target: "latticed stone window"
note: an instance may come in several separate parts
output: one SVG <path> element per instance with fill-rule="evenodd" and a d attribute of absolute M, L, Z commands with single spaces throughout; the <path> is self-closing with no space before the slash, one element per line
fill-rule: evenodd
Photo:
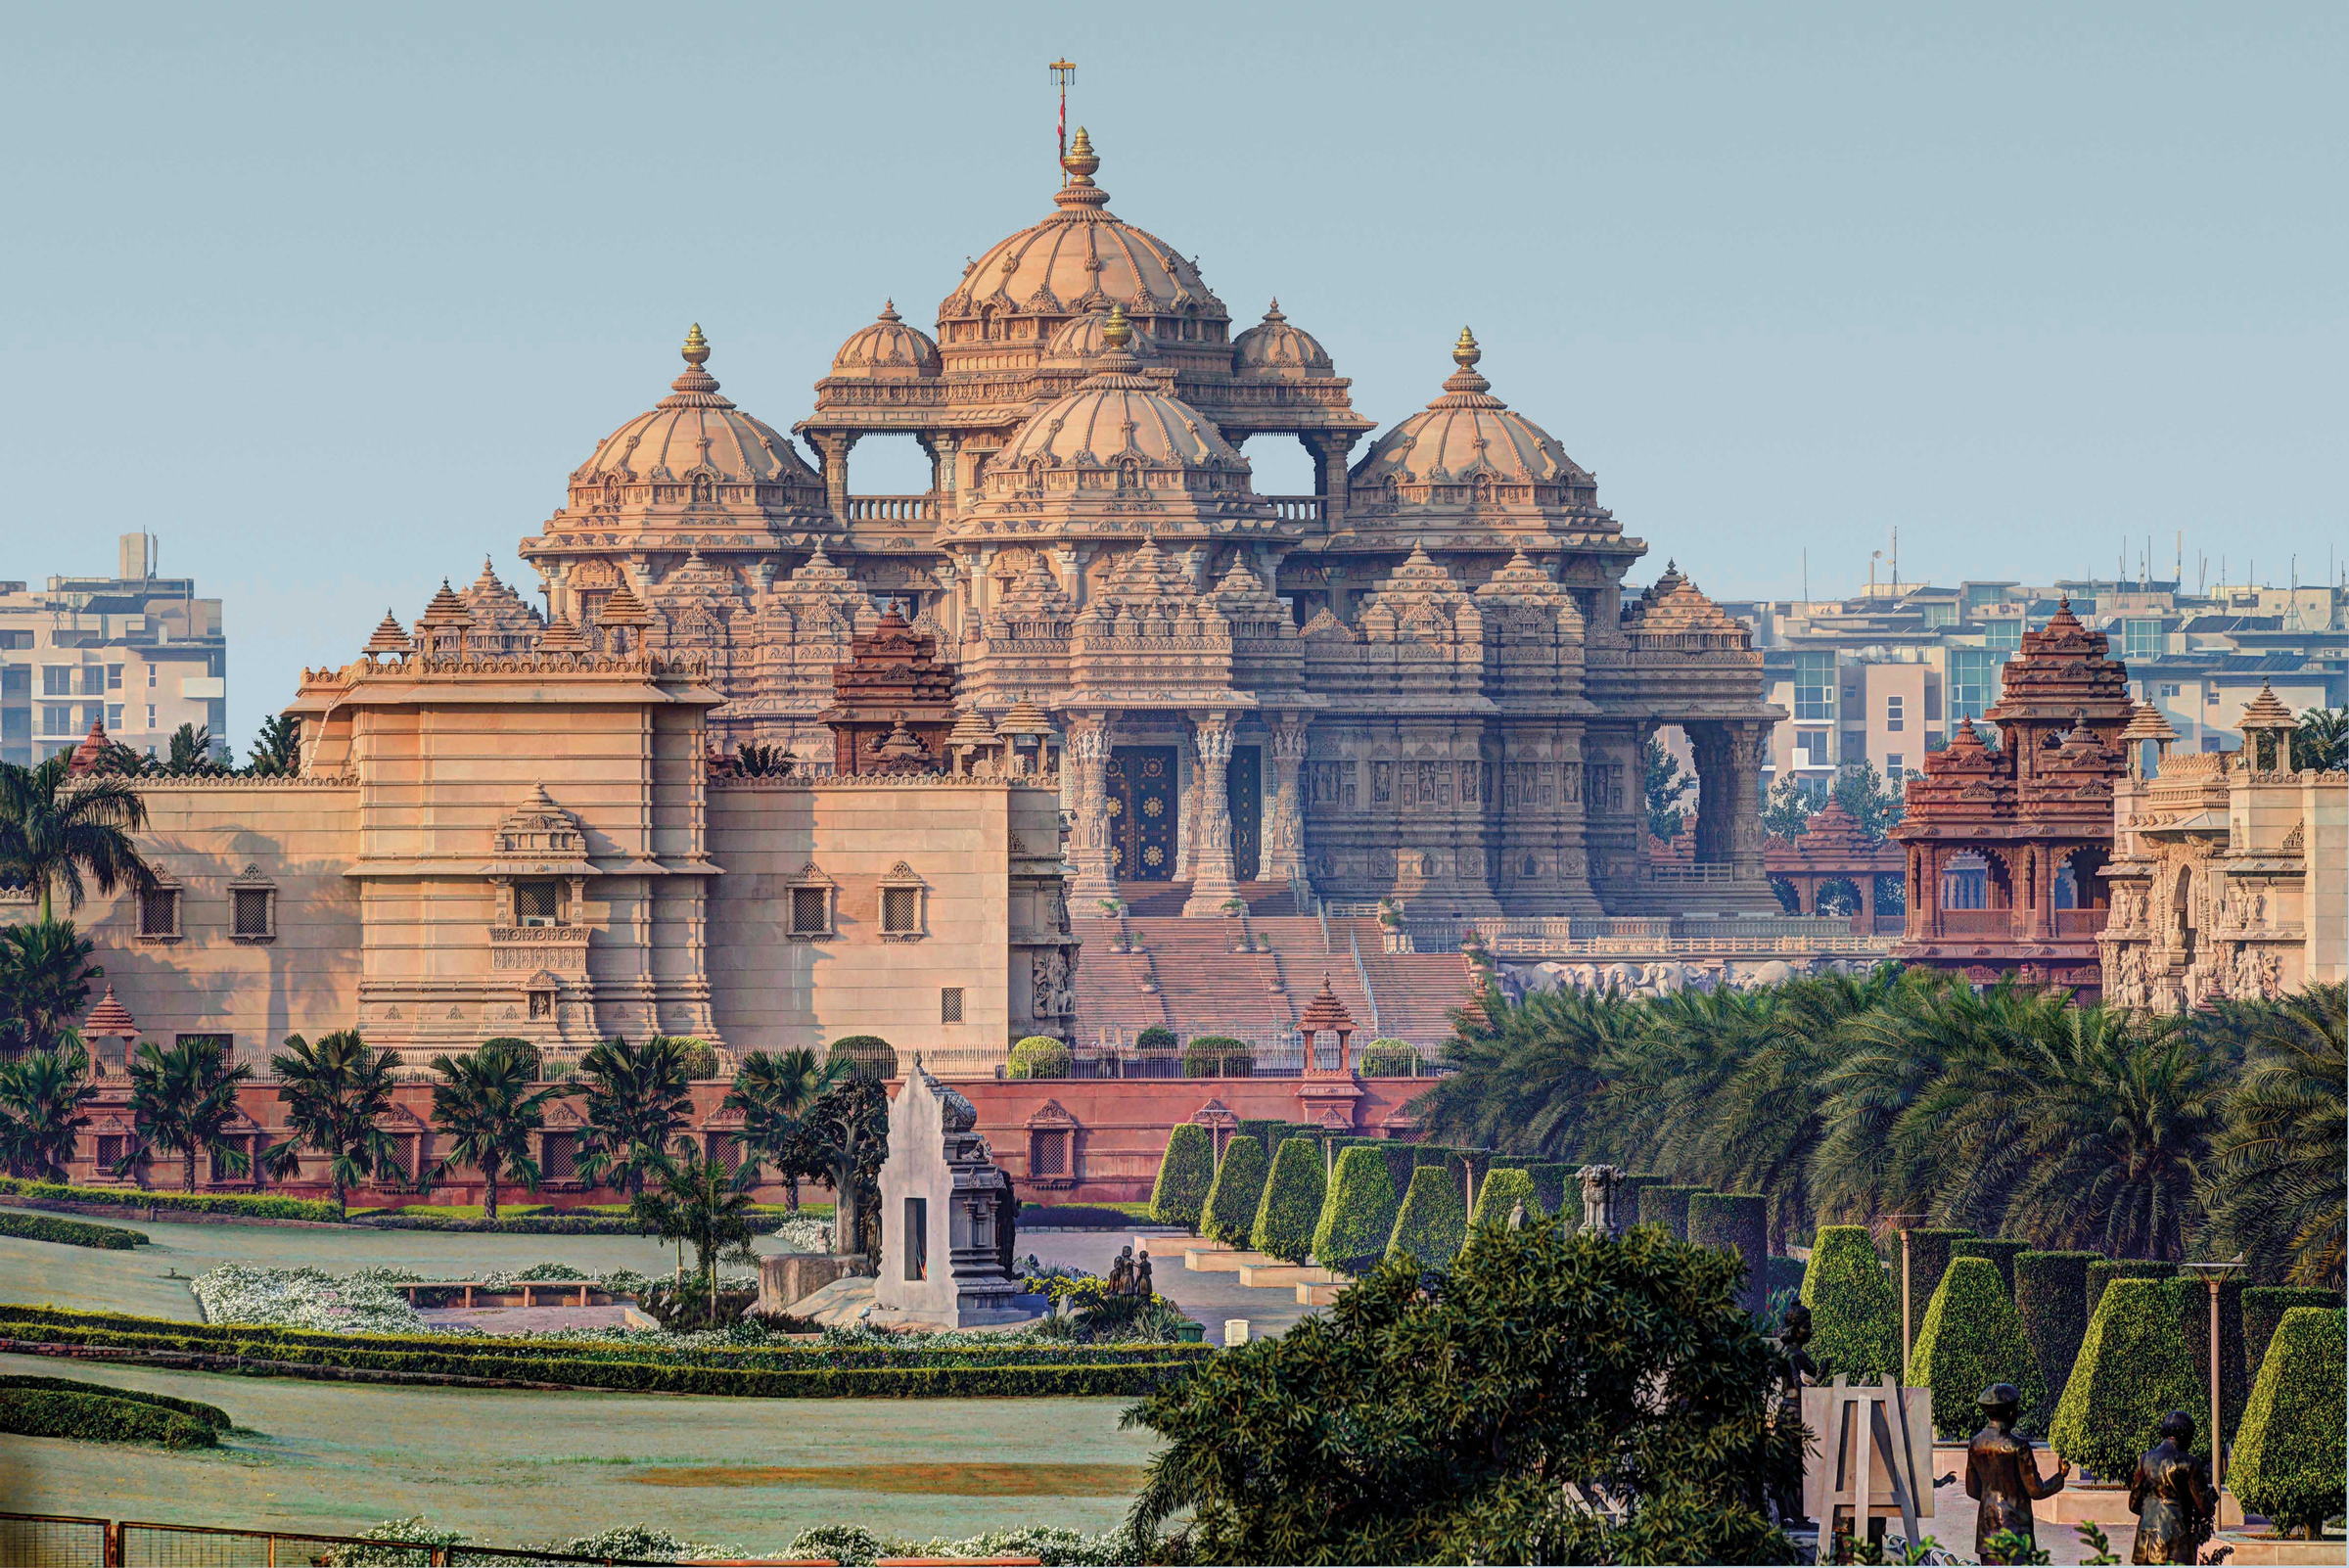
<path fill-rule="evenodd" d="M 906 861 L 898 861 L 880 881 L 881 936 L 888 941 L 915 941 L 926 935 L 926 885 Z"/>
<path fill-rule="evenodd" d="M 1054 1176 L 1068 1175 L 1070 1132 L 1064 1129 L 1034 1131 L 1029 1175 L 1036 1176 Z"/>
<path fill-rule="evenodd" d="M 232 890 L 232 935 L 240 941 L 268 941 L 276 935 L 274 918 L 276 892 L 270 888 L 240 887 Z"/>
<path fill-rule="evenodd" d="M 710 1136 L 709 1161 L 719 1169 L 730 1174 L 737 1172 L 742 1164 L 742 1151 L 739 1138 L 731 1133 L 714 1133 Z"/>
<path fill-rule="evenodd" d="M 802 887 L 792 890 L 792 935 L 829 934 L 830 929 L 829 909 L 830 889 Z"/>
<path fill-rule="evenodd" d="M 543 1133 L 541 1172 L 543 1178 L 551 1180 L 570 1179 L 576 1176 L 577 1133 L 569 1131 L 555 1132 Z"/>
<path fill-rule="evenodd" d="M 140 897 L 140 936 L 147 940 L 176 939 L 181 936 L 180 915 L 181 890 L 175 887 L 160 887 L 144 891 Z"/>
<path fill-rule="evenodd" d="M 965 989 L 961 987 L 947 987 L 941 990 L 941 1023 L 945 1024 L 958 1024 L 964 1022 Z"/>
<path fill-rule="evenodd" d="M 514 885 L 516 923 L 522 926 L 540 927 L 565 924 L 566 908 L 561 883 L 553 880 L 517 881 Z"/>

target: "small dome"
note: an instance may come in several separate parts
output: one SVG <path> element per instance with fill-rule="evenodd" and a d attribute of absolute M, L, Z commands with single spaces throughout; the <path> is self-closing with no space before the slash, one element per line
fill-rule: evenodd
<path fill-rule="evenodd" d="M 1110 317 L 1109 308 L 1101 308 L 1073 318 L 1056 329 L 1046 345 L 1045 357 L 1051 363 L 1089 365 L 1110 350 L 1106 334 Z M 1158 352 L 1146 335 L 1132 334 L 1127 346 L 1127 350 L 1139 359 L 1153 357 Z"/>
<path fill-rule="evenodd" d="M 1591 484 L 1588 474 L 1576 466 L 1550 435 L 1490 393 L 1490 382 L 1473 368 L 1482 354 L 1471 333 L 1464 327 L 1452 354 L 1459 369 L 1444 383 L 1445 394 L 1381 437 L 1353 470 L 1354 487 L 1380 486 L 1391 478 L 1402 484 L 1466 483 L 1482 475 L 1498 484 L 1580 486 Z"/>
<path fill-rule="evenodd" d="M 938 346 L 927 334 L 904 324 L 890 300 L 874 323 L 861 328 L 845 342 L 833 360 L 832 376 L 864 379 L 915 379 L 939 375 L 942 365 Z"/>
<path fill-rule="evenodd" d="M 806 486 L 820 502 L 822 482 L 782 433 L 744 412 L 718 392 L 719 382 L 703 368 L 712 350 L 697 322 L 680 350 L 688 368 L 671 383 L 671 394 L 605 438 L 590 458 L 571 475 L 573 506 L 583 509 L 607 502 L 617 508 L 622 487 L 640 482 L 673 482 L 693 491 L 679 500 L 715 499 L 714 487 L 729 484 Z"/>
<path fill-rule="evenodd" d="M 1313 337 L 1289 323 L 1274 299 L 1260 325 L 1247 329 L 1234 341 L 1234 367 L 1238 375 L 1272 378 L 1296 378 L 1325 376 L 1333 372 L 1333 359 Z"/>
<path fill-rule="evenodd" d="M 1132 327 L 1115 307 L 1102 328 L 1107 346 L 1098 361 L 1101 371 L 1031 417 L 988 466 L 990 484 L 1013 484 L 1032 467 L 1207 469 L 1245 475 L 1247 463 L 1205 417 L 1139 372 L 1139 361 L 1129 350 Z"/>

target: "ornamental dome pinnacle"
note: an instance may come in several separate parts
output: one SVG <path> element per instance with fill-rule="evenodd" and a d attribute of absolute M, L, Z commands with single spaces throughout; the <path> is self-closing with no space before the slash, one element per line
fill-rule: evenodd
<path fill-rule="evenodd" d="M 834 357 L 831 374 L 838 378 L 899 380 L 933 377 L 941 373 L 942 363 L 937 342 L 917 329 L 904 324 L 892 300 L 887 301 L 875 321 L 849 337 Z"/>
<path fill-rule="evenodd" d="M 1239 334 L 1233 345 L 1235 373 L 1249 377 L 1302 379 L 1333 375 L 1333 361 L 1324 347 L 1309 334 L 1290 323 L 1274 298 L 1260 324 Z"/>

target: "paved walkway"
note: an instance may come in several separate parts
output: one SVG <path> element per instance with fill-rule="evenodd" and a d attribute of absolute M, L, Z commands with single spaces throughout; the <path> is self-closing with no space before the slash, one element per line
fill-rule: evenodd
<path fill-rule="evenodd" d="M 1252 1337 L 1274 1336 L 1320 1310 L 1299 1305 L 1293 1287 L 1248 1287 L 1240 1284 L 1234 1272 L 1193 1272 L 1186 1269 L 1174 1236 L 1123 1231 L 1021 1231 L 1016 1252 L 1022 1260 L 1033 1254 L 1043 1264 L 1078 1268 L 1105 1275 L 1121 1248 L 1132 1241 L 1151 1251 L 1154 1289 L 1205 1325 L 1207 1342 L 1222 1345 L 1226 1318 L 1247 1318 Z"/>
<path fill-rule="evenodd" d="M 448 1309 L 419 1309 L 419 1315 L 435 1329 L 473 1328 L 493 1335 L 572 1329 L 604 1329 L 633 1326 L 657 1326 L 647 1314 L 623 1305 L 613 1306 Z"/>

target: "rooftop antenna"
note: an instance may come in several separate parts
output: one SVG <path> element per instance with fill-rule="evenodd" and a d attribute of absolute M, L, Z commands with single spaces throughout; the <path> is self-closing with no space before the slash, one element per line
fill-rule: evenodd
<path fill-rule="evenodd" d="M 1062 58 L 1050 63 L 1049 69 L 1059 90 L 1058 158 L 1064 161 L 1067 155 L 1066 101 L 1068 84 L 1073 78 L 1076 68 L 1074 63 Z M 1069 176 L 1064 166 L 1063 173 L 1064 188 L 1068 182 Z"/>

